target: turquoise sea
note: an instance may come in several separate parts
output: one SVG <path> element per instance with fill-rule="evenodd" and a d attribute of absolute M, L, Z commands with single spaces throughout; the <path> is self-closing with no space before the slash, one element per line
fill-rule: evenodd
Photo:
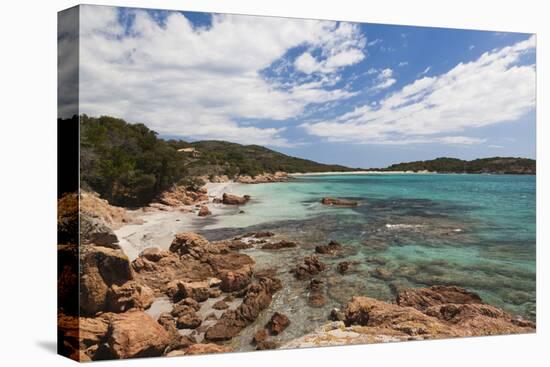
<path fill-rule="evenodd" d="M 221 216 L 202 231 L 208 238 L 215 239 L 257 230 L 271 230 L 279 236 L 299 241 L 298 249 L 280 251 L 248 250 L 256 260 L 259 268 L 275 269 L 287 285 L 278 302 L 298 319 L 305 317 L 310 323 L 295 331 L 297 335 L 318 323 L 326 322 L 326 315 L 331 307 L 338 307 L 354 295 L 364 295 L 385 300 L 393 299 L 397 290 L 403 287 L 420 287 L 441 284 L 461 286 L 478 293 L 487 302 L 529 319 L 535 319 L 536 241 L 536 177 L 519 175 L 413 174 L 352 174 L 338 175 L 299 176 L 292 182 L 236 186 L 235 193 L 251 195 L 252 201 L 242 208 L 244 212 Z M 354 261 L 353 271 L 343 276 L 331 270 L 320 277 L 326 282 L 327 306 L 318 310 L 306 310 L 307 287 L 290 277 L 288 270 L 304 256 L 312 253 L 315 245 L 326 244 L 331 240 L 339 241 L 345 249 L 339 257 L 319 256 L 334 269 L 338 261 Z M 360 205 L 350 208 L 339 208 L 322 205 L 319 200 L 325 196 L 356 199 Z"/>

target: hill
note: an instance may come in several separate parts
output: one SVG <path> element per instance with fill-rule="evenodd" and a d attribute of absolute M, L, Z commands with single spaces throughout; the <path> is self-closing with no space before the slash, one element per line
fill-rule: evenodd
<path fill-rule="evenodd" d="M 230 179 L 240 175 L 255 176 L 259 174 L 281 171 L 291 173 L 300 172 L 347 171 L 353 170 L 345 166 L 321 164 L 313 161 L 293 157 L 256 145 L 243 145 L 222 141 L 208 141 L 188 142 L 180 140 L 164 140 L 143 124 L 132 124 L 117 118 L 106 116 L 97 118 L 81 115 L 80 120 L 81 145 L 80 150 L 81 184 L 84 189 L 94 191 L 114 205 L 127 206 L 139 206 L 147 204 L 163 191 L 176 184 L 192 187 L 200 184 L 196 177 L 227 175 Z"/>
<path fill-rule="evenodd" d="M 383 169 L 387 171 L 427 171 L 443 173 L 474 173 L 511 174 L 536 174 L 536 161 L 532 159 L 509 157 L 495 157 L 471 160 L 470 161 L 453 158 L 444 157 L 430 160 L 395 164 Z"/>

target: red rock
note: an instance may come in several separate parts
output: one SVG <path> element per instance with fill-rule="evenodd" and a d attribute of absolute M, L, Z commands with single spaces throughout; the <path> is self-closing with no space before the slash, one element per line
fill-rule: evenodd
<path fill-rule="evenodd" d="M 211 343 L 206 344 L 196 344 L 192 345 L 185 351 L 185 355 L 193 355 L 206 354 L 221 353 L 232 352 L 233 351 L 230 347 L 226 346 L 219 345 Z"/>
<path fill-rule="evenodd" d="M 178 294 L 181 295 L 181 298 L 191 298 L 197 301 L 197 302 L 201 302 L 206 301 L 209 297 L 209 284 L 205 281 L 200 282 L 180 282 L 177 284 L 178 288 Z"/>
<path fill-rule="evenodd" d="M 297 247 L 297 243 L 293 241 L 281 240 L 281 241 L 269 243 L 266 244 L 262 246 L 261 245 L 261 249 L 268 250 L 276 250 L 289 248 L 293 248 Z"/>
<path fill-rule="evenodd" d="M 325 270 L 327 267 L 324 263 L 320 262 L 318 256 L 314 255 L 304 257 L 303 262 L 295 267 L 292 271 L 297 279 L 301 280 L 306 279 L 319 273 Z"/>
<path fill-rule="evenodd" d="M 265 329 L 259 329 L 255 334 L 253 338 L 253 342 L 255 343 L 259 343 L 265 341 L 268 337 L 268 331 Z"/>
<path fill-rule="evenodd" d="M 170 341 L 170 337 L 167 331 L 158 323 L 145 313 L 140 311 L 131 311 L 119 314 L 112 314 L 107 339 L 107 344 L 114 357 L 120 359 L 131 358 L 160 356 Z"/>
<path fill-rule="evenodd" d="M 198 216 L 204 217 L 212 214 L 208 207 L 206 206 L 201 206 L 198 213 Z"/>
<path fill-rule="evenodd" d="M 247 203 L 250 199 L 249 195 L 240 196 L 226 193 L 224 193 L 222 197 L 222 200 L 223 204 L 232 205 L 243 205 Z"/>
<path fill-rule="evenodd" d="M 408 289 L 399 292 L 396 299 L 396 303 L 402 306 L 410 306 L 422 311 L 430 307 L 447 303 L 466 304 L 478 304 L 483 303 L 480 296 L 465 289 L 453 286 L 433 286 L 428 288 Z"/>

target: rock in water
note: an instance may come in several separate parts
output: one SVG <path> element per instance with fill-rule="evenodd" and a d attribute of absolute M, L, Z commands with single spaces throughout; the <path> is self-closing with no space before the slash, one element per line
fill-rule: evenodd
<path fill-rule="evenodd" d="M 145 313 L 140 311 L 132 311 L 119 314 L 112 314 L 107 337 L 107 344 L 112 354 L 117 358 L 122 359 L 131 358 L 160 356 L 170 341 L 170 337 L 167 331 L 158 323 Z"/>
<path fill-rule="evenodd" d="M 240 196 L 226 193 L 224 193 L 222 197 L 222 202 L 223 204 L 232 205 L 243 205 L 247 203 L 250 199 L 249 195 Z"/>
<path fill-rule="evenodd" d="M 212 214 L 208 207 L 206 206 L 201 206 L 198 213 L 198 216 L 202 217 L 207 216 Z"/>
<path fill-rule="evenodd" d="M 319 245 L 315 247 L 315 251 L 320 254 L 329 254 L 333 255 L 340 251 L 342 248 L 341 244 L 335 241 L 330 241 L 329 244 L 325 245 Z"/>
<path fill-rule="evenodd" d="M 280 334 L 283 331 L 290 325 L 290 321 L 288 317 L 278 312 L 275 312 L 268 323 L 266 324 L 266 328 L 271 334 L 276 335 Z"/>
<path fill-rule="evenodd" d="M 268 337 L 268 331 L 265 329 L 259 329 L 255 334 L 253 338 L 253 342 L 257 344 L 258 343 L 266 341 Z"/>
<path fill-rule="evenodd" d="M 297 265 L 292 271 L 297 279 L 302 280 L 306 279 L 319 273 L 325 270 L 327 267 L 324 263 L 320 262 L 318 256 L 314 255 L 304 257 L 303 262 Z"/>
<path fill-rule="evenodd" d="M 293 241 L 282 240 L 278 242 L 276 242 L 268 243 L 262 246 L 261 245 L 261 249 L 268 250 L 276 250 L 280 249 L 293 248 L 297 247 L 297 243 Z"/>
<path fill-rule="evenodd" d="M 359 202 L 355 201 L 346 199 L 335 198 L 331 197 L 324 197 L 321 201 L 321 203 L 325 205 L 340 206 L 357 206 Z"/>

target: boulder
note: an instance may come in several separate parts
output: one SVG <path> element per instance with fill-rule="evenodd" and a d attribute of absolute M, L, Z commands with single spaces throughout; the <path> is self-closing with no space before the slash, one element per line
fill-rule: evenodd
<path fill-rule="evenodd" d="M 102 221 L 100 219 L 89 216 L 90 215 L 80 214 L 80 234 L 81 244 L 93 244 L 120 250 L 118 243 L 118 239 L 113 230 Z"/>
<path fill-rule="evenodd" d="M 177 299 L 187 298 L 191 298 L 197 301 L 197 302 L 201 302 L 206 301 L 209 297 L 209 285 L 205 280 L 200 282 L 178 282 L 177 284 L 178 288 L 178 292 L 175 297 Z"/>
<path fill-rule="evenodd" d="M 120 286 L 113 284 L 109 290 L 107 297 L 106 310 L 114 312 L 123 312 L 132 309 L 144 310 L 150 307 L 154 300 L 154 291 L 147 286 L 138 284 L 136 281 L 129 281 Z"/>
<path fill-rule="evenodd" d="M 107 337 L 107 344 L 110 351 L 114 357 L 119 359 L 160 356 L 168 345 L 170 341 L 170 337 L 167 331 L 158 323 L 145 313 L 141 311 L 130 311 L 119 314 L 112 314 Z"/>
<path fill-rule="evenodd" d="M 208 241 L 202 236 L 192 232 L 180 232 L 182 233 L 177 233 L 169 248 L 170 251 L 176 253 L 180 255 L 191 254 L 194 258 L 199 257 L 210 249 Z"/>
<path fill-rule="evenodd" d="M 479 304 L 483 303 L 480 296 L 463 288 L 452 286 L 433 286 L 428 288 L 410 289 L 406 289 L 398 293 L 396 299 L 396 303 L 401 306 L 406 306 L 413 307 L 421 311 L 423 311 L 430 307 L 449 303 L 460 304 Z"/>
<path fill-rule="evenodd" d="M 324 197 L 321 201 L 321 203 L 325 205 L 338 206 L 357 206 L 359 202 L 352 200 L 329 197 Z"/>
<path fill-rule="evenodd" d="M 247 203 L 250 199 L 249 195 L 240 196 L 226 193 L 224 193 L 222 197 L 222 202 L 223 204 L 232 205 L 243 205 Z"/>
<path fill-rule="evenodd" d="M 221 296 L 222 294 L 222 293 L 221 289 L 217 288 L 210 288 L 209 291 L 209 297 L 212 298 L 217 298 Z"/>
<path fill-rule="evenodd" d="M 283 331 L 290 325 L 290 321 L 288 317 L 278 312 L 275 312 L 272 316 L 270 320 L 266 325 L 266 328 L 271 334 L 276 335 L 280 334 Z"/>
<path fill-rule="evenodd" d="M 207 216 L 212 214 L 208 207 L 203 205 L 204 206 L 201 206 L 198 212 L 198 216 L 202 217 Z"/>
<path fill-rule="evenodd" d="M 324 263 L 320 262 L 318 256 L 314 255 L 304 257 L 303 262 L 297 265 L 292 271 L 297 279 L 302 280 L 318 274 L 326 269 L 328 267 Z"/>
<path fill-rule="evenodd" d="M 221 278 L 222 282 L 220 287 L 222 291 L 227 292 L 239 291 L 247 286 L 250 282 L 251 278 L 248 272 L 237 272 L 229 271 L 224 273 L 223 273 Z"/>
<path fill-rule="evenodd" d="M 157 247 L 151 247 L 143 250 L 139 255 L 139 256 L 144 258 L 152 262 L 157 262 L 166 257 L 170 256 L 170 252 L 166 250 L 163 250 Z"/>
<path fill-rule="evenodd" d="M 80 259 L 80 310 L 82 315 L 93 315 L 98 312 L 106 310 L 107 296 L 112 285 L 121 285 L 132 279 L 133 277 L 129 261 L 125 254 L 120 250 L 99 246 L 93 246 L 85 245 L 81 246 Z"/>
<path fill-rule="evenodd" d="M 325 245 L 319 245 L 315 247 L 315 249 L 316 253 L 323 254 L 328 254 L 333 255 L 340 251 L 342 248 L 341 244 L 335 241 L 330 241 L 329 244 Z"/>

